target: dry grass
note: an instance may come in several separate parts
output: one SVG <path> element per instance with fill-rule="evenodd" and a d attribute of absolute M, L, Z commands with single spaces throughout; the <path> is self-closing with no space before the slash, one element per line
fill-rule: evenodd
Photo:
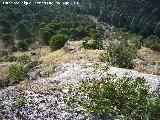
<path fill-rule="evenodd" d="M 45 47 L 39 48 L 33 51 L 38 54 L 33 56 L 31 54 L 32 51 L 20 52 L 16 52 L 12 55 L 18 57 L 25 55 L 29 56 L 33 59 L 36 59 L 44 61 L 44 63 L 53 63 L 57 64 L 62 63 L 66 63 L 73 59 L 76 59 L 80 57 L 88 57 L 92 59 L 99 59 L 99 55 L 104 51 L 100 50 L 86 50 L 82 48 L 82 41 L 72 41 L 70 45 L 66 46 L 63 48 L 59 50 L 52 52 L 51 52 L 49 47 Z M 76 50 L 76 52 L 75 53 L 71 52 L 68 51 L 68 48 L 75 48 Z"/>
<path fill-rule="evenodd" d="M 28 51 L 22 52 L 18 51 L 13 53 L 13 57 L 14 56 L 18 57 L 26 55 L 31 57 L 33 59 L 39 59 L 40 57 L 45 55 L 49 53 L 50 52 L 50 48 L 47 46 L 45 46 L 40 48 L 33 50 L 35 51 Z M 31 52 L 35 52 L 37 54 L 35 55 L 31 55 Z"/>
<path fill-rule="evenodd" d="M 7 67 L 0 67 L 0 76 L 2 76 L 6 75 L 7 71 Z"/>
<path fill-rule="evenodd" d="M 38 59 L 38 61 L 40 57 L 43 56 L 44 56 L 50 52 L 50 48 L 48 47 L 41 47 L 43 48 L 39 48 L 35 50 L 34 49 L 35 54 L 36 52 L 37 54 L 33 56 L 32 54 L 31 56 L 31 53 L 32 51 L 21 52 L 17 51 L 19 52 L 14 52 L 12 55 L 16 57 L 19 57 L 25 55 L 30 56 L 33 60 Z M 7 73 L 8 67 L 12 64 L 14 64 L 14 62 L 0 62 L 0 76 L 5 76 Z"/>
<path fill-rule="evenodd" d="M 149 67 L 142 65 L 137 65 L 134 69 L 139 72 L 146 73 L 147 74 L 160 75 L 160 69 L 156 68 Z"/>
<path fill-rule="evenodd" d="M 1 62 L 0 65 L 0 76 L 4 76 L 3 77 L 7 74 L 8 68 L 11 64 L 15 64 L 14 63 L 6 62 Z"/>
<path fill-rule="evenodd" d="M 31 51 L 23 52 L 15 52 L 13 55 L 17 57 L 21 56 L 26 55 L 30 56 L 35 59 L 41 60 L 45 63 L 50 63 L 55 64 L 66 63 L 74 59 L 78 59 L 82 57 L 86 58 L 86 57 L 92 60 L 96 60 L 96 61 L 100 59 L 100 54 L 104 52 L 103 50 L 87 50 L 83 48 L 82 47 L 82 41 L 72 41 L 70 45 L 66 46 L 63 48 L 59 50 L 52 52 L 51 52 L 49 47 L 45 47 L 39 48 L 33 51 L 38 54 L 34 56 L 31 55 Z M 143 48 L 138 51 L 138 56 L 142 58 L 147 62 L 149 63 L 154 62 L 160 62 L 160 52 L 157 52 L 145 47 L 141 47 Z M 140 72 L 154 74 L 160 74 L 160 71 L 157 69 L 145 66 L 141 64 L 137 65 L 136 64 L 135 70 L 139 71 Z M 7 65 L 0 66 L 0 76 L 5 75 L 7 70 L 7 68 L 9 65 L 10 64 L 5 64 Z M 44 71 L 47 73 L 51 73 L 53 68 L 53 66 L 51 65 L 52 67 L 48 67 L 44 70 L 45 69 L 41 70 Z M 76 52 L 71 52 L 70 53 L 69 48 L 75 48 Z M 102 42 L 106 45 L 109 45 L 109 43 L 104 41 Z"/>
<path fill-rule="evenodd" d="M 145 59 L 145 61 L 150 62 L 156 61 L 160 61 L 160 52 L 157 52 L 145 47 L 141 47 L 143 48 L 138 51 L 138 55 Z"/>
<path fill-rule="evenodd" d="M 61 49 L 48 54 L 49 55 L 44 56 L 43 55 L 40 59 L 46 63 L 53 63 L 57 64 L 62 63 L 66 63 L 73 59 L 77 59 L 81 57 L 87 57 L 91 59 L 99 59 L 99 55 L 104 51 L 100 50 L 87 50 L 82 48 L 81 45 L 82 41 L 75 41 L 77 42 L 72 42 L 71 45 L 67 46 L 67 48 L 75 48 L 76 50 L 77 51 L 73 53 L 71 52 L 67 52 L 66 48 L 65 47 Z"/>
<path fill-rule="evenodd" d="M 145 47 L 143 47 L 138 51 L 138 55 L 141 59 L 142 57 L 146 63 L 159 62 L 160 62 L 160 52 L 157 52 Z M 145 65 L 139 64 L 137 66 L 136 64 L 135 70 L 136 70 L 143 73 L 151 74 L 160 75 L 160 69 L 156 68 L 153 68 Z"/>

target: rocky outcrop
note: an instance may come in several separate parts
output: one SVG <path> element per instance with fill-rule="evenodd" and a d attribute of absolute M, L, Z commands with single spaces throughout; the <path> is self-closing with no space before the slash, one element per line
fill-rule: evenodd
<path fill-rule="evenodd" d="M 107 71 L 104 69 L 99 69 L 100 66 L 105 66 L 105 64 L 103 63 L 99 63 L 96 61 L 90 61 L 86 59 L 79 59 L 78 61 L 74 60 L 66 64 L 61 64 L 57 66 L 56 71 L 58 71 L 51 76 L 52 77 L 46 78 L 38 78 L 37 80 L 31 81 L 29 82 L 25 88 L 19 85 L 9 87 L 0 91 L 0 101 L 2 104 L 2 115 L 3 113 L 5 119 L 15 119 L 18 115 L 21 119 L 26 120 L 38 120 L 36 119 L 45 120 L 97 120 L 100 118 L 96 118 L 88 114 L 83 108 L 79 107 L 78 107 L 74 109 L 66 105 L 63 100 L 63 96 L 68 92 L 69 87 L 73 87 L 71 86 L 66 86 L 70 84 L 75 85 L 81 81 L 87 79 L 98 79 L 103 78 L 107 76 Z M 111 67 L 108 72 L 112 74 L 117 74 L 118 77 L 126 76 L 133 77 L 144 77 L 148 82 L 151 87 L 151 90 L 155 90 L 157 87 L 160 81 L 160 76 L 145 74 L 140 73 L 136 71 L 121 68 Z M 23 97 L 27 100 L 26 104 L 19 108 L 17 106 L 17 101 L 19 97 Z M 112 118 L 108 118 L 106 119 L 110 119 Z"/>

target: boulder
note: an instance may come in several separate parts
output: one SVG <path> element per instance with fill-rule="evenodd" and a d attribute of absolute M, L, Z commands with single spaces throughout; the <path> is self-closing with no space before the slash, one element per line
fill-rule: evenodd
<path fill-rule="evenodd" d="M 46 72 L 42 71 L 38 71 L 40 70 L 36 71 L 33 71 L 28 73 L 29 80 L 37 80 L 39 78 L 43 78 L 48 77 L 48 74 Z"/>
<path fill-rule="evenodd" d="M 29 72 L 28 74 L 29 80 L 35 80 L 39 78 L 40 76 L 41 78 L 40 72 L 38 71 L 32 71 L 34 72 Z"/>

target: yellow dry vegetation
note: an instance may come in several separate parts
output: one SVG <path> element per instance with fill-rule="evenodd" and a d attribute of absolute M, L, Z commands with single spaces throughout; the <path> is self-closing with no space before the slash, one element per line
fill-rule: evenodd
<path fill-rule="evenodd" d="M 142 65 L 137 65 L 134 69 L 139 72 L 146 73 L 147 74 L 160 75 L 160 69 L 156 68 L 149 67 Z"/>
<path fill-rule="evenodd" d="M 138 56 L 139 56 L 144 59 L 147 63 L 158 62 L 160 62 L 160 52 L 157 52 L 145 47 L 142 47 L 138 52 Z M 160 75 L 160 69 L 156 68 L 153 68 L 145 65 L 139 64 L 140 65 L 136 65 L 135 70 L 136 70 L 143 73 L 151 74 Z"/>
<path fill-rule="evenodd" d="M 146 61 L 151 62 L 156 61 L 160 61 L 160 52 L 157 52 L 145 47 L 141 47 L 143 48 L 139 50 L 138 53 L 139 56 L 143 57 Z"/>
<path fill-rule="evenodd" d="M 58 50 L 54 52 L 50 53 L 47 55 L 40 58 L 40 60 L 44 61 L 46 63 L 66 63 L 73 59 L 76 59 L 84 56 L 87 57 L 91 58 L 92 59 L 99 59 L 100 54 L 104 51 L 100 50 L 89 50 L 81 49 L 81 50 L 74 53 L 65 53 L 67 52 L 63 49 L 59 49 L 61 50 Z"/>
<path fill-rule="evenodd" d="M 0 75 L 1 77 L 6 75 L 7 71 L 8 71 L 8 67 L 12 64 L 13 64 L 15 63 L 7 62 L 0 62 Z"/>
<path fill-rule="evenodd" d="M 103 50 L 87 50 L 83 48 L 82 49 L 81 43 L 82 45 L 82 41 L 73 41 L 71 45 L 67 46 L 67 49 L 65 45 L 65 47 L 61 49 L 48 54 L 45 56 L 43 56 L 39 59 L 45 62 L 46 63 L 53 63 L 57 64 L 62 63 L 66 63 L 72 60 L 73 59 L 77 59 L 81 57 L 87 57 L 91 59 L 95 59 L 93 60 L 97 59 L 98 60 L 101 53 L 103 53 Z M 66 50 L 69 48 L 74 48 L 75 50 L 75 52 L 73 52 Z"/>
<path fill-rule="evenodd" d="M 14 56 L 18 57 L 26 55 L 31 57 L 33 59 L 39 59 L 40 57 L 45 55 L 49 53 L 50 52 L 50 48 L 48 46 L 45 46 L 41 47 L 37 49 L 36 49 L 33 51 L 27 51 L 23 52 L 19 51 L 13 53 L 13 57 Z M 32 55 L 31 53 L 33 52 L 37 54 L 36 55 Z"/>

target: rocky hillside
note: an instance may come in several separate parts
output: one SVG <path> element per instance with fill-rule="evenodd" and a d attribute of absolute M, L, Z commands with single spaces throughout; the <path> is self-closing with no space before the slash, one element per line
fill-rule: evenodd
<path fill-rule="evenodd" d="M 131 120 L 160 120 L 160 29 L 160 2 L 156 0 L 103 0 L 99 1 L 93 0 L 72 0 L 70 3 L 63 0 L 57 0 L 48 4 L 45 2 L 38 3 L 35 1 L 25 0 L 29 2 L 10 2 L 6 4 L 0 0 L 0 92 L 0 120 L 78 120 Z"/>
<path fill-rule="evenodd" d="M 42 74 L 44 69 L 52 65 L 45 63 L 35 67 L 34 71 L 29 73 L 31 79 L 28 81 L 21 82 L 21 84 L 11 86 L 0 90 L 1 113 L 2 113 L 4 119 L 15 119 L 18 117 L 25 120 L 34 120 L 39 119 L 43 120 L 47 119 L 52 120 L 50 119 L 59 120 L 94 120 L 99 118 L 92 116 L 88 113 L 84 109 L 80 107 L 74 108 L 74 109 L 68 106 L 64 103 L 63 98 L 69 91 L 70 89 L 75 87 L 79 82 L 86 79 L 90 79 L 90 80 L 94 79 L 98 80 L 107 76 L 107 73 L 115 74 L 119 77 L 126 76 L 135 78 L 136 77 L 144 77 L 148 82 L 151 88 L 150 89 L 151 91 L 156 90 L 160 82 L 160 76 L 148 74 L 144 74 L 133 70 L 123 69 L 124 68 L 111 67 L 107 70 L 108 65 L 104 62 L 100 62 L 98 59 L 86 56 L 85 52 L 81 52 L 77 58 L 72 58 L 68 59 L 65 63 L 58 63 L 52 67 L 55 71 L 49 77 Z M 23 97 L 26 101 L 26 103 L 23 107 L 17 108 L 17 103 L 18 99 L 22 99 Z M 75 52 L 67 53 L 73 56 L 78 52 L 75 47 Z M 68 46 L 73 47 L 76 42 L 72 41 Z M 52 52 L 49 56 L 56 54 Z M 60 57 L 63 57 L 64 53 L 63 55 Z M 92 53 L 92 51 L 89 52 Z"/>

